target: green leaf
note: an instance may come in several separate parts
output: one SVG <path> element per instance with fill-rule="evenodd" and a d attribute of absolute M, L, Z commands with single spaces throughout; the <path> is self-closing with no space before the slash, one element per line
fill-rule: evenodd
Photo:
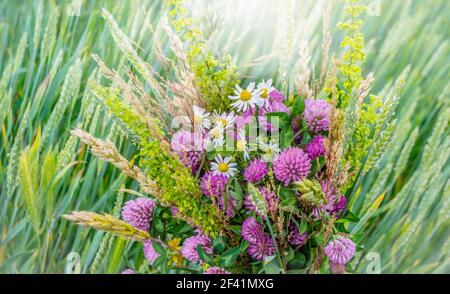
<path fill-rule="evenodd" d="M 299 252 L 295 252 L 294 258 L 289 262 L 289 266 L 292 268 L 297 269 L 303 268 L 304 267 L 306 262 L 306 258 L 305 255 Z"/>
<path fill-rule="evenodd" d="M 215 263 L 214 258 L 209 255 L 205 252 L 201 245 L 197 245 L 197 252 L 200 258 L 205 262 L 210 265 L 214 265 Z"/>
<path fill-rule="evenodd" d="M 278 274 L 282 271 L 277 258 L 275 257 L 277 256 L 269 256 L 265 258 L 263 262 L 263 268 L 265 273 L 268 274 Z"/>
<path fill-rule="evenodd" d="M 226 239 L 223 237 L 221 236 L 212 240 L 212 244 L 214 249 L 217 254 L 221 254 L 225 250 L 226 244 Z"/>
<path fill-rule="evenodd" d="M 240 247 L 235 247 L 237 248 L 232 248 L 224 252 L 221 257 L 220 262 L 223 267 L 231 267 L 235 262 L 241 250 L 240 251 Z"/>
<path fill-rule="evenodd" d="M 156 252 L 162 256 L 165 256 L 166 255 L 166 251 L 164 247 L 157 241 L 156 240 L 152 240 L 152 244 L 153 248 Z"/>
<path fill-rule="evenodd" d="M 324 244 L 324 233 L 322 232 L 317 233 L 314 237 L 314 239 L 319 246 L 325 245 Z"/>
<path fill-rule="evenodd" d="M 230 228 L 231 231 L 238 235 L 241 235 L 241 226 L 239 225 L 231 225 Z"/>
<path fill-rule="evenodd" d="M 294 105 L 291 112 L 291 118 L 296 117 L 294 116 L 299 115 L 303 113 L 304 109 L 304 99 L 301 97 L 297 97 L 295 100 Z"/>
<path fill-rule="evenodd" d="M 164 230 L 164 224 L 162 220 L 160 219 L 154 219 L 152 222 L 154 228 L 159 232 L 163 232 Z"/>
<path fill-rule="evenodd" d="M 116 238 L 109 260 L 108 266 L 106 272 L 106 273 L 111 274 L 118 273 L 122 261 L 123 255 L 124 257 L 123 253 L 125 249 L 125 245 L 127 244 L 127 240 L 120 238 Z"/>
<path fill-rule="evenodd" d="M 280 207 L 284 207 L 296 210 L 298 209 L 298 199 L 295 197 L 284 198 L 280 203 Z"/>
<path fill-rule="evenodd" d="M 308 227 L 308 225 L 306 221 L 301 221 L 299 229 L 299 233 L 302 234 L 306 232 Z"/>

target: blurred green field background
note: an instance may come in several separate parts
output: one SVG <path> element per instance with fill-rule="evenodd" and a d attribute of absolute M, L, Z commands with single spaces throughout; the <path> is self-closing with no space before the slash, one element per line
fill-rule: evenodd
<path fill-rule="evenodd" d="M 139 53 L 151 64 L 160 69 L 152 50 L 152 27 L 156 28 L 168 9 L 164 1 L 139 0 L 123 1 L 103 0 L 82 2 L 79 10 L 76 1 L 0 1 L 0 273 L 63 273 L 68 271 L 67 265 L 80 257 L 78 272 L 87 273 L 93 268 L 102 273 L 116 273 L 128 266 L 135 268 L 142 266 L 127 258 L 141 253 L 139 246 L 113 238 L 102 241 L 103 233 L 76 226 L 62 219 L 61 215 L 72 210 L 90 210 L 100 212 L 109 212 L 130 196 L 120 189 L 138 187 L 117 170 L 92 157 L 68 132 L 79 125 L 97 137 L 112 140 L 127 158 L 133 158 L 135 148 L 124 140 L 119 127 L 107 119 L 86 85 L 90 79 L 100 79 L 90 54 L 98 54 L 107 65 L 125 73 L 131 66 L 116 45 L 100 13 L 102 7 L 109 10 L 124 32 L 140 46 Z M 363 233 L 361 244 L 365 250 L 352 262 L 355 270 L 362 273 L 371 272 L 378 257 L 382 273 L 450 273 L 449 163 L 450 151 L 449 121 L 450 117 L 449 81 L 450 59 L 448 14 L 450 2 L 446 0 L 378 0 L 366 2 L 370 10 L 364 18 L 367 60 L 363 68 L 365 77 L 370 71 L 376 74 L 372 92 L 385 97 L 394 84 L 402 84 L 398 114 L 399 127 L 379 166 L 364 177 L 362 190 L 351 208 L 367 220 L 362 227 L 353 229 Z M 302 40 L 308 41 L 314 75 L 319 75 L 321 61 L 322 15 L 328 5 L 326 0 L 290 0 L 215 1 L 198 0 L 187 2 L 208 40 L 208 47 L 219 56 L 232 54 L 243 84 L 250 80 L 273 78 L 278 87 L 284 78 L 291 89 L 298 73 L 298 48 Z M 330 22 L 332 40 L 331 53 L 338 57 L 341 51 L 339 44 L 340 34 L 335 27 L 342 14 L 342 2 L 334 1 Z M 386 196 L 377 211 L 370 210 L 370 204 L 384 191 Z"/>

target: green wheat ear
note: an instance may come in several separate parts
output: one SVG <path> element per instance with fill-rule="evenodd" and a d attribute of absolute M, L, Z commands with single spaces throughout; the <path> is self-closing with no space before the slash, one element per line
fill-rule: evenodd
<path fill-rule="evenodd" d="M 302 204 L 308 207 L 319 207 L 323 205 L 327 204 L 327 200 L 320 183 L 316 180 L 304 179 L 303 180 L 295 183 L 296 187 L 300 193 L 299 198 Z"/>
<path fill-rule="evenodd" d="M 257 210 L 262 216 L 267 217 L 267 212 L 268 214 L 267 208 L 266 201 L 262 195 L 259 191 L 253 184 L 249 183 L 248 183 L 247 187 L 251 201 L 256 208 Z"/>

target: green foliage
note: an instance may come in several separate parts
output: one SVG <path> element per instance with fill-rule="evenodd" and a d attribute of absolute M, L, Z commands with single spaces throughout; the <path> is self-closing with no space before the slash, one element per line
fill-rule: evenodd
<path fill-rule="evenodd" d="M 342 62 L 339 67 L 342 74 L 345 78 L 343 84 L 345 91 L 343 91 L 340 100 L 340 105 L 345 108 L 348 105 L 350 97 L 355 89 L 357 89 L 363 79 L 360 65 L 365 59 L 365 53 L 363 52 L 364 44 L 364 36 L 360 31 L 361 26 L 364 22 L 359 18 L 362 13 L 367 10 L 367 7 L 358 3 L 358 0 L 346 0 L 345 12 L 348 18 L 348 19 L 338 24 L 339 29 L 345 32 L 345 35 L 341 43 L 341 47 L 348 48 L 342 57 Z"/>

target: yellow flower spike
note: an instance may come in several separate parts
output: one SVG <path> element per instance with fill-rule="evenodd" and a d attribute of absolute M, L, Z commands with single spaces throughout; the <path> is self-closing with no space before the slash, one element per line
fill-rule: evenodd
<path fill-rule="evenodd" d="M 170 247 L 178 251 L 181 250 L 182 245 L 181 247 L 180 242 L 181 244 L 181 238 L 177 238 L 170 240 L 167 242 L 169 246 Z"/>
<path fill-rule="evenodd" d="M 183 258 L 181 254 L 174 254 L 176 255 L 172 255 L 169 259 L 169 263 L 172 264 L 173 264 L 177 267 L 181 267 L 182 265 Z"/>

